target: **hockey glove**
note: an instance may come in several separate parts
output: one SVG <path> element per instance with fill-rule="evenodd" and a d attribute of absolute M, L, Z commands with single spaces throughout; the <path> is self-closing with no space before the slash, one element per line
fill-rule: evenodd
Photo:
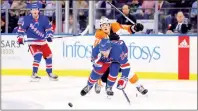
<path fill-rule="evenodd" d="M 23 36 L 18 36 L 17 39 L 17 43 L 20 44 L 24 44 L 24 40 Z"/>
<path fill-rule="evenodd" d="M 52 34 L 48 34 L 46 37 L 46 38 L 48 42 L 52 42 L 53 35 Z"/>
<path fill-rule="evenodd" d="M 144 26 L 140 23 L 138 23 L 133 26 L 131 26 L 131 30 L 134 32 L 138 32 L 143 30 L 144 28 Z"/>
<path fill-rule="evenodd" d="M 128 78 L 124 77 L 121 77 L 118 81 L 117 87 L 120 91 L 121 90 L 125 88 L 128 81 Z"/>

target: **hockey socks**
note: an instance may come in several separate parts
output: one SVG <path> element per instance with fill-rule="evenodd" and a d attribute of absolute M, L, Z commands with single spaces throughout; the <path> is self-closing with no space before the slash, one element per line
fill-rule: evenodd
<path fill-rule="evenodd" d="M 88 80 L 88 84 L 89 86 L 93 86 L 93 84 L 97 82 L 97 80 L 101 78 L 102 74 L 99 74 L 93 70 L 92 70 L 91 74 Z"/>
<path fill-rule="evenodd" d="M 38 53 L 34 55 L 33 68 L 33 72 L 34 74 L 38 72 L 38 68 L 42 57 L 42 54 L 40 53 Z"/>
<path fill-rule="evenodd" d="M 46 63 L 46 71 L 50 77 L 50 74 L 52 74 L 52 57 L 49 57 L 45 59 Z"/>
<path fill-rule="evenodd" d="M 107 87 L 112 87 L 115 83 L 117 79 L 118 74 L 120 69 L 120 64 L 115 62 L 116 63 L 112 63 L 110 67 L 110 73 L 107 79 Z"/>

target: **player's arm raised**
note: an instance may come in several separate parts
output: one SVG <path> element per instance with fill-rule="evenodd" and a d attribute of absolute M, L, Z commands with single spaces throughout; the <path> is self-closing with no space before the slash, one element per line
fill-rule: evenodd
<path fill-rule="evenodd" d="M 132 34 L 136 32 L 142 31 L 144 28 L 144 26 L 142 24 L 138 23 L 134 25 L 122 25 L 117 22 L 115 22 L 111 24 L 112 30 L 113 32 L 119 35 L 130 34 Z"/>

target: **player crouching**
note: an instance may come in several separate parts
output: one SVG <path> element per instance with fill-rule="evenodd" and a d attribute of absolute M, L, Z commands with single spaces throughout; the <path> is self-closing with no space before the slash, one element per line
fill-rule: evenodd
<path fill-rule="evenodd" d="M 109 74 L 107 78 L 106 89 L 106 91 L 107 95 L 111 96 L 114 94 L 112 90 L 112 88 L 117 79 L 117 77 L 121 66 L 122 77 L 118 80 L 118 83 L 117 88 L 121 90 L 124 89 L 128 81 L 129 74 L 131 73 L 130 70 L 130 65 L 128 62 L 128 50 L 126 45 L 123 40 L 109 42 L 111 41 L 108 39 L 102 39 L 99 44 L 95 47 L 94 47 L 92 51 L 93 65 L 93 69 L 91 74 L 88 80 L 87 86 L 86 86 L 82 89 L 81 94 L 83 96 L 87 94 L 92 88 L 95 83 L 100 79 L 107 70 L 109 68 L 110 73 Z M 147 91 L 146 89 L 143 90 Z"/>
<path fill-rule="evenodd" d="M 53 34 L 51 27 L 51 25 L 47 17 L 39 14 L 39 8 L 37 3 L 34 3 L 30 5 L 31 10 L 31 14 L 24 17 L 24 22 L 23 20 L 22 26 L 19 27 L 18 31 L 18 35 L 17 39 L 18 44 L 24 44 L 24 38 L 25 32 L 27 35 L 27 43 L 29 43 L 29 49 L 32 55 L 34 60 L 33 63 L 33 70 L 31 78 L 36 81 L 41 79 L 42 78 L 37 75 L 39 65 L 43 56 L 44 60 L 45 58 L 46 66 L 46 71 L 51 80 L 57 80 L 58 78 L 58 76 L 53 74 L 52 71 L 52 54 L 51 50 L 46 41 L 47 40 L 48 42 L 52 42 Z"/>

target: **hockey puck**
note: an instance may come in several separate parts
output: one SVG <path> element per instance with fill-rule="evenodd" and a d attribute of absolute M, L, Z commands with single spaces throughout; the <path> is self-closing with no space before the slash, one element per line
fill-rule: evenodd
<path fill-rule="evenodd" d="M 69 102 L 68 105 L 71 107 L 73 107 L 73 104 Z"/>

